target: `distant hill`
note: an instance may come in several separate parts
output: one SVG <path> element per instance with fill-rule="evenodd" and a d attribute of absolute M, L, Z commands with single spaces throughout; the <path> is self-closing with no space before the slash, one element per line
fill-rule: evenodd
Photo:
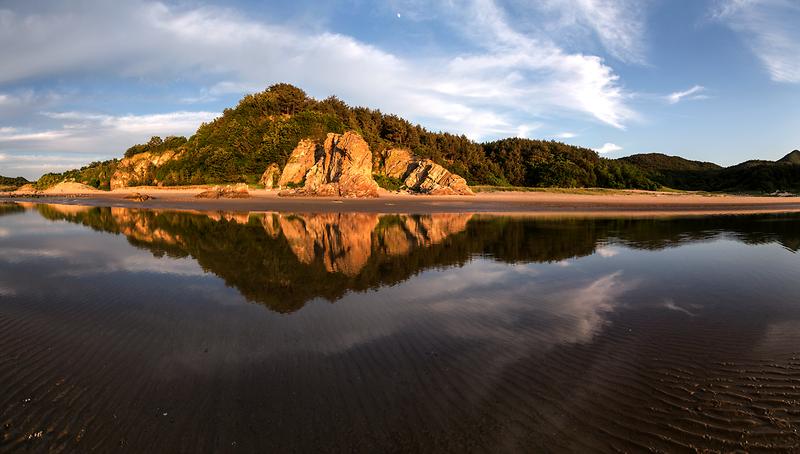
<path fill-rule="evenodd" d="M 709 174 L 718 172 L 722 167 L 714 163 L 688 160 L 684 158 L 656 153 L 638 154 L 618 159 L 641 169 L 647 177 L 663 186 L 680 189 L 695 189 L 704 188 L 705 180 Z"/>
<path fill-rule="evenodd" d="M 800 164 L 800 150 L 794 150 L 788 154 L 776 162 L 786 164 Z"/>
<path fill-rule="evenodd" d="M 0 187 L 15 188 L 20 187 L 26 184 L 31 183 L 28 180 L 22 177 L 10 177 L 0 176 Z"/>
<path fill-rule="evenodd" d="M 734 192 L 759 192 L 770 193 L 778 191 L 800 192 L 800 151 L 795 150 L 777 161 L 751 160 L 728 167 L 722 167 L 712 163 L 687 160 L 683 158 L 658 154 L 649 154 L 635 155 L 619 159 L 642 169 L 647 177 L 665 186 L 677 189 Z"/>

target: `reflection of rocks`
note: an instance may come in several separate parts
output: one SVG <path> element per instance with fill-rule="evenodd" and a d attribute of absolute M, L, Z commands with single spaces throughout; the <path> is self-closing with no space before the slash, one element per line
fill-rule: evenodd
<path fill-rule="evenodd" d="M 320 255 L 327 272 L 338 272 L 351 276 L 358 274 L 364 266 L 372 253 L 372 233 L 378 222 L 378 214 L 348 214 L 333 213 L 310 216 L 280 216 L 281 229 L 292 250 L 301 262 L 310 264 Z"/>
<path fill-rule="evenodd" d="M 394 215 L 382 215 L 362 213 L 337 213 L 306 215 L 285 215 L 276 213 L 266 215 L 261 222 L 268 235 L 274 238 L 282 233 L 294 254 L 302 263 L 311 264 L 320 259 L 327 272 L 337 272 L 352 276 L 358 275 L 375 252 L 381 251 L 390 255 L 404 255 L 417 246 L 429 246 L 440 242 L 450 235 L 463 231 L 472 215 L 464 214 L 448 214 L 428 216 Z"/>

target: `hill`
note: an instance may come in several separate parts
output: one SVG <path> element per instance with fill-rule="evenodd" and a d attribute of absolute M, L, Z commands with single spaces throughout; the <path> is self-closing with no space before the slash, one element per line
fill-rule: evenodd
<path fill-rule="evenodd" d="M 327 134 L 354 131 L 363 137 L 373 152 L 375 170 L 380 169 L 385 152 L 394 148 L 406 148 L 417 157 L 430 159 L 456 174 L 463 176 L 469 184 L 534 186 L 635 188 L 652 189 L 658 185 L 645 177 L 639 169 L 626 163 L 600 157 L 594 151 L 557 142 L 522 139 L 510 139 L 484 144 L 474 142 L 461 135 L 430 131 L 394 115 L 362 107 L 352 107 L 333 96 L 320 101 L 310 97 L 300 89 L 288 84 L 277 84 L 260 93 L 245 96 L 235 107 L 227 109 L 214 121 L 202 124 L 192 137 L 153 137 L 148 143 L 131 146 L 124 154 L 125 161 L 111 160 L 60 174 L 46 174 L 36 185 L 43 189 L 67 178 L 102 189 L 110 189 L 112 177 L 118 166 L 123 165 L 136 177 L 122 180 L 127 186 L 156 184 L 173 185 L 230 183 L 245 182 L 255 185 L 271 163 L 284 168 L 290 154 L 302 139 L 323 140 Z"/>
<path fill-rule="evenodd" d="M 800 164 L 800 150 L 794 150 L 788 154 L 776 162 L 784 164 Z"/>
<path fill-rule="evenodd" d="M 10 177 L 0 176 L 0 188 L 17 188 L 30 183 L 28 180 L 22 177 Z"/>
<path fill-rule="evenodd" d="M 680 189 L 693 189 L 702 188 L 708 175 L 718 171 L 723 168 L 715 163 L 688 160 L 684 158 L 655 153 L 639 154 L 621 158 L 619 160 L 641 169 L 648 178 L 663 186 Z"/>
<path fill-rule="evenodd" d="M 712 163 L 687 160 L 683 158 L 658 154 L 642 154 L 619 159 L 636 166 L 644 172 L 646 176 L 661 185 L 677 189 L 725 192 L 753 192 L 772 193 L 778 191 L 800 192 L 800 151 L 796 150 L 777 161 L 751 160 L 728 167 L 722 167 Z"/>
<path fill-rule="evenodd" d="M 44 175 L 36 182 L 37 189 L 44 189 L 63 181 L 72 181 L 107 190 L 113 187 L 143 185 L 174 185 L 240 183 L 258 184 L 266 169 L 283 169 L 291 153 L 304 138 L 319 145 L 329 133 L 341 134 L 352 130 L 365 140 L 373 156 L 373 173 L 380 174 L 390 149 L 405 149 L 420 159 L 429 159 L 474 185 L 545 187 L 597 187 L 623 189 L 657 189 L 661 186 L 689 190 L 748 192 L 800 191 L 800 151 L 796 150 L 778 161 L 749 161 L 727 168 L 710 163 L 653 153 L 635 155 L 614 160 L 601 157 L 593 150 L 553 141 L 512 138 L 479 144 L 461 135 L 430 131 L 394 115 L 363 107 L 351 107 L 333 95 L 321 101 L 310 97 L 303 90 L 288 84 L 277 84 L 260 93 L 247 95 L 213 121 L 201 125 L 192 137 L 153 137 L 147 143 L 134 145 L 124 152 L 124 158 L 94 163 L 80 169 Z M 400 183 L 382 175 L 374 179 L 387 188 L 396 188 Z"/>

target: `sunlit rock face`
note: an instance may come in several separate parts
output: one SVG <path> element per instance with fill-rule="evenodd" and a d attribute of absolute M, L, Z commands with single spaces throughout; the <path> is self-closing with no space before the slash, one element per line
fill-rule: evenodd
<path fill-rule="evenodd" d="M 392 178 L 403 179 L 408 172 L 409 166 L 415 161 L 413 156 L 409 150 L 402 148 L 393 148 L 386 151 L 384 158 L 383 171 L 384 175 Z"/>
<path fill-rule="evenodd" d="M 276 180 L 280 175 L 280 170 L 276 163 L 271 163 L 262 175 L 259 181 L 259 184 L 264 185 L 265 189 L 272 189 L 274 185 Z"/>
<path fill-rule="evenodd" d="M 412 166 L 404 181 L 405 186 L 414 191 L 427 194 L 436 195 L 469 195 L 473 193 L 468 186 L 465 179 L 457 175 L 450 172 L 440 165 L 426 159 L 418 162 Z"/>
<path fill-rule="evenodd" d="M 472 192 L 464 178 L 449 171 L 442 166 L 428 159 L 421 159 L 413 156 L 409 150 L 400 148 L 394 148 L 387 151 L 384 155 L 383 174 L 389 177 L 402 180 L 407 189 L 419 193 L 437 195 L 471 195 Z"/>
<path fill-rule="evenodd" d="M 278 184 L 279 187 L 284 188 L 290 185 L 300 185 L 303 183 L 307 173 L 311 167 L 315 164 L 316 144 L 310 139 L 304 139 L 299 142 L 296 148 L 292 151 L 282 172 Z"/>
<path fill-rule="evenodd" d="M 367 144 L 360 135 L 353 132 L 342 134 L 328 134 L 322 148 L 316 148 L 310 140 L 303 140 L 292 153 L 284 169 L 278 185 L 282 187 L 302 184 L 301 188 L 290 191 L 285 191 L 282 195 L 303 195 L 357 197 L 378 197 L 378 185 L 372 178 L 372 154 Z"/>
<path fill-rule="evenodd" d="M 145 181 L 153 174 L 157 168 L 172 160 L 177 159 L 183 154 L 174 150 L 168 150 L 159 154 L 154 154 L 149 152 L 139 153 L 127 158 L 122 159 L 119 164 L 110 181 L 110 186 L 112 190 L 129 186 L 132 182 Z"/>

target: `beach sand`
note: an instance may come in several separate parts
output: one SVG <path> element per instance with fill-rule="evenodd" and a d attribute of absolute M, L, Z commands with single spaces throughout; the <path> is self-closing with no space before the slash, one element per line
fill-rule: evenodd
<path fill-rule="evenodd" d="M 560 190 L 525 192 L 480 192 L 472 196 L 436 196 L 403 194 L 383 192 L 379 198 L 353 199 L 334 197 L 295 197 L 279 196 L 276 190 L 250 190 L 250 197 L 242 199 L 199 199 L 194 196 L 210 188 L 206 186 L 183 188 L 133 187 L 106 192 L 93 190 L 70 193 L 35 194 L 19 192 L 1 194 L 3 199 L 10 200 L 97 206 L 114 206 L 207 211 L 277 211 L 300 212 L 373 212 L 434 213 L 438 212 L 568 214 L 614 215 L 763 213 L 774 212 L 800 212 L 800 197 L 769 197 L 711 194 L 638 191 L 583 190 Z M 152 199 L 140 202 L 124 198 L 136 193 L 150 195 Z"/>

